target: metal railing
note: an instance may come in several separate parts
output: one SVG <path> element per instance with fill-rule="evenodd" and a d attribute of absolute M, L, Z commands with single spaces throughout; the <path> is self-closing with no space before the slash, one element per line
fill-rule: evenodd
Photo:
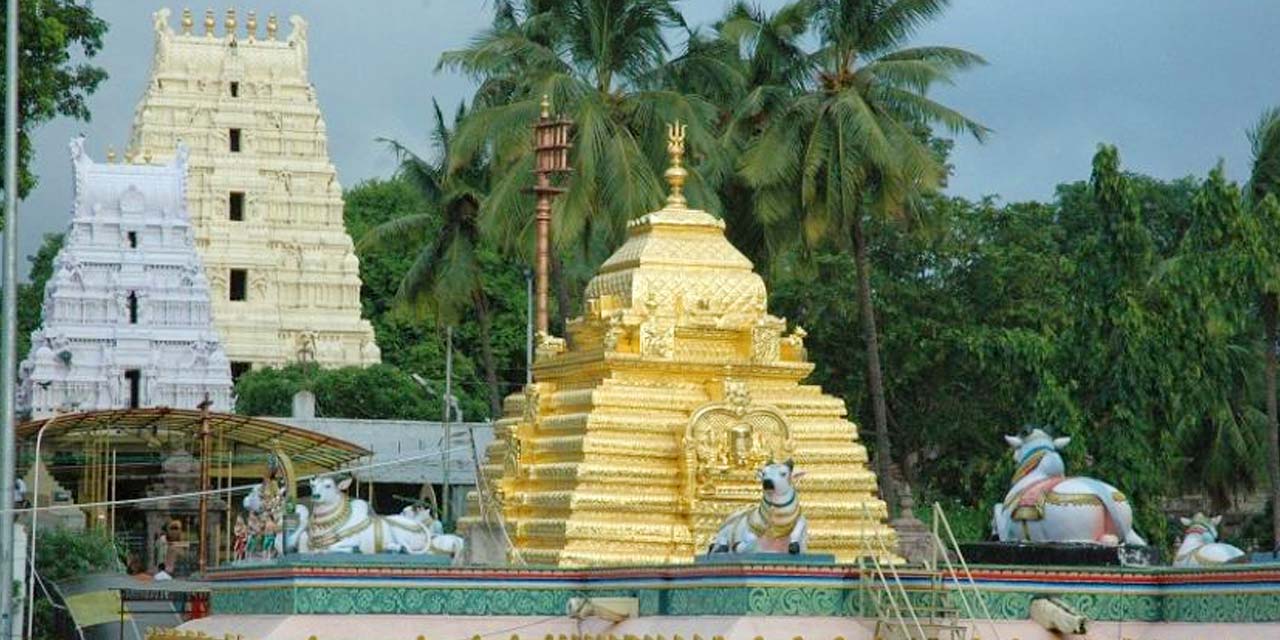
<path fill-rule="evenodd" d="M 894 562 L 888 562 L 889 576 L 885 574 L 884 566 L 880 561 L 880 557 L 892 557 L 894 554 L 879 535 L 871 535 L 875 547 L 870 554 L 866 554 L 863 559 L 869 559 L 874 567 L 873 576 L 878 579 L 885 595 L 888 597 L 888 607 L 896 620 L 899 628 L 910 638 L 912 628 L 905 621 L 909 618 L 920 640 L 927 640 L 928 637 L 903 584 Z M 876 522 L 867 505 L 863 502 L 864 522 Z M 884 615 L 879 598 L 875 600 L 877 618 L 883 619 Z M 906 618 L 903 614 L 903 607 L 899 606 L 895 597 L 895 587 L 905 606 Z M 888 578 L 892 577 L 892 585 Z"/>
<path fill-rule="evenodd" d="M 967 617 L 974 622 L 981 621 L 990 627 L 994 640 L 1000 640 L 999 633 L 989 610 L 986 599 L 976 583 L 961 551 L 945 513 L 938 501 L 932 504 L 932 521 L 933 571 L 939 571 L 938 560 L 940 555 L 947 568 L 947 572 L 956 586 L 955 591 L 959 596 Z M 977 602 L 982 613 L 981 617 L 977 616 L 966 594 L 966 587 Z M 962 570 L 957 571 L 949 556 L 953 552 Z M 945 532 L 947 538 L 945 542 L 939 532 Z M 960 580 L 961 571 L 965 580 Z"/>

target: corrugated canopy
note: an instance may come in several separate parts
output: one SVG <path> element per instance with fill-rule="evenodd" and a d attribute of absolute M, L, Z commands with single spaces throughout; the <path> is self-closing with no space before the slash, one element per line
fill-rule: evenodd
<path fill-rule="evenodd" d="M 202 411 L 159 407 L 152 408 L 105 410 L 67 414 L 25 422 L 17 426 L 17 439 L 33 441 L 43 425 L 50 424 L 42 440 L 44 450 L 104 437 L 123 443 L 131 442 L 153 447 L 178 441 L 198 438 L 201 430 Z M 347 441 L 265 419 L 210 411 L 208 418 L 212 438 L 228 449 L 231 445 L 265 451 L 278 450 L 288 455 L 296 465 L 333 471 L 357 459 L 371 455 L 370 451 Z"/>

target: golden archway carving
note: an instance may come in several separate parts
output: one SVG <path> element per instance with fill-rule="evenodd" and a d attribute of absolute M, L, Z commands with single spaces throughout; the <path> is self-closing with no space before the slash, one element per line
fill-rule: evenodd
<path fill-rule="evenodd" d="M 723 384 L 723 401 L 707 404 L 693 412 L 684 437 L 684 485 L 683 498 L 688 510 L 690 527 L 696 551 L 705 549 L 725 518 L 735 510 L 760 500 L 760 487 L 754 473 L 770 460 L 784 460 L 792 455 L 794 447 L 788 420 L 779 410 L 771 406 L 753 405 L 745 382 L 726 378 Z"/>

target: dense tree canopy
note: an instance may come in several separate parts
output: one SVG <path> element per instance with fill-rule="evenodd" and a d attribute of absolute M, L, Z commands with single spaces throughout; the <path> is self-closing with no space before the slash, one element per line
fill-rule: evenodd
<path fill-rule="evenodd" d="M 53 274 L 53 262 L 63 243 L 64 236 L 60 234 L 46 234 L 40 247 L 34 255 L 27 257 L 31 264 L 28 283 L 19 283 L 18 288 L 18 321 L 17 325 L 18 361 L 24 359 L 29 351 L 31 333 L 41 325 L 45 284 Z"/>
<path fill-rule="evenodd" d="M 1253 131 L 1255 159 L 1248 185 L 1234 185 L 1207 158 L 1205 174 L 1166 181 L 1125 170 L 1115 147 L 1100 145 L 1091 167 L 1077 167 L 1046 202 L 973 201 L 944 195 L 951 135 L 985 136 L 985 127 L 930 98 L 929 88 L 982 61 L 967 50 L 915 46 L 908 36 L 947 7 L 943 0 L 796 0 L 769 12 L 739 1 L 708 29 L 688 30 L 674 3 L 662 0 L 495 1 L 493 25 L 439 64 L 477 79 L 479 90 L 449 122 L 437 108 L 422 134 L 431 144 L 392 143 L 401 161 L 396 175 L 348 189 L 345 219 L 361 261 L 363 311 L 375 327 L 385 364 L 365 369 L 324 370 L 301 366 L 250 372 L 237 385 L 239 412 L 280 415 L 297 389 L 314 390 L 324 416 L 440 419 L 445 326 L 455 326 L 454 384 L 468 419 L 495 417 L 500 399 L 525 383 L 526 279 L 531 241 L 529 126 L 544 93 L 574 121 L 573 175 L 556 207 L 556 293 L 561 317 L 578 308 L 582 282 L 618 244 L 625 221 L 656 206 L 661 197 L 662 125 L 677 118 L 689 122 L 691 200 L 727 220 L 729 237 L 769 280 L 770 311 L 807 330 L 815 382 L 846 401 L 867 445 L 897 466 L 916 492 L 949 505 L 968 538 L 985 536 L 991 505 L 1006 491 L 1014 463 L 1001 436 L 1034 424 L 1073 438 L 1065 456 L 1069 472 L 1106 479 L 1131 497 L 1141 534 L 1163 544 L 1174 534 L 1166 501 L 1181 494 L 1202 494 L 1216 510 L 1279 480 L 1275 347 L 1280 328 L 1280 112 L 1269 112 Z M 47 270 L 56 246 L 51 240 L 37 257 L 33 275 Z M 434 395 L 410 379 L 415 373 L 428 379 Z M 1272 534 L 1254 526 L 1260 546 Z"/>
<path fill-rule="evenodd" d="M 91 3 L 78 0 L 20 0 L 19 35 L 21 46 L 19 54 L 19 195 L 24 196 L 35 186 L 36 178 L 29 170 L 33 152 L 29 134 L 35 127 L 58 116 L 66 116 L 87 121 L 90 116 L 86 100 L 107 77 L 105 70 L 82 61 L 96 56 L 108 25 L 93 13 Z M 0 33 L 4 32 L 4 15 L 0 13 Z M 3 65 L 0 65 L 0 81 L 3 81 Z M 0 104 L 0 116 L 5 106 Z"/>

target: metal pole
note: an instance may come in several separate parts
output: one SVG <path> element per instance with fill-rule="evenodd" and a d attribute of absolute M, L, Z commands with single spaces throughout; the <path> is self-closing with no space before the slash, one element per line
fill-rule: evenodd
<path fill-rule="evenodd" d="M 446 370 L 445 389 L 443 401 L 444 407 L 444 441 L 442 455 L 443 459 L 442 468 L 442 522 L 448 522 L 451 514 L 450 493 L 450 472 L 452 437 L 452 433 L 450 417 L 450 407 L 453 354 L 452 328 L 450 325 L 446 330 L 447 349 L 446 354 Z"/>
<path fill-rule="evenodd" d="M 533 379 L 533 374 L 532 370 L 534 351 L 534 282 L 532 269 L 527 269 L 525 273 L 526 279 L 527 296 L 526 349 L 526 384 L 531 384 Z M 493 416 L 496 419 L 501 416 Z"/>
<path fill-rule="evenodd" d="M 211 434 L 209 422 L 209 409 L 212 404 L 206 392 L 205 398 L 199 406 L 201 410 L 201 420 L 200 443 L 201 450 L 200 465 L 200 479 L 201 493 L 199 497 L 199 512 L 198 525 L 199 531 L 197 569 L 202 576 L 207 570 L 208 532 L 208 496 L 210 488 L 210 478 Z"/>
<path fill-rule="evenodd" d="M 17 177 L 18 45 L 19 0 L 8 0 L 6 10 L 4 145 L 4 182 L 5 214 L 3 233 L 3 274 L 2 278 L 3 298 L 0 311 L 0 323 L 3 327 L 0 339 L 0 424 L 0 636 L 6 639 L 13 636 L 14 624 L 13 618 L 14 590 L 9 586 L 13 584 L 14 532 L 14 476 L 16 472 L 15 413 L 17 310 L 16 300 L 17 246 L 16 234 L 18 181 Z"/>
<path fill-rule="evenodd" d="M 36 537 L 38 525 L 38 502 L 40 494 L 40 475 L 39 470 L 42 440 L 45 430 L 60 420 L 62 414 L 56 414 L 43 424 L 37 434 L 35 445 L 34 460 L 32 466 L 33 486 L 31 516 L 31 529 L 30 533 L 28 561 L 33 568 L 37 544 Z M 26 638 L 33 638 L 33 625 L 35 580 L 33 575 L 28 584 L 26 599 Z"/>

